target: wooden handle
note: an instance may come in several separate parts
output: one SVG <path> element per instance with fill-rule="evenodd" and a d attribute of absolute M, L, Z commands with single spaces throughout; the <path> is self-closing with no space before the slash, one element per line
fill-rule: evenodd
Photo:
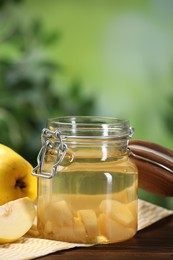
<path fill-rule="evenodd" d="M 133 152 L 130 156 L 131 158 L 136 164 L 138 168 L 139 176 L 139 187 L 149 192 L 163 196 L 173 196 L 173 151 L 157 144 L 146 141 L 140 140 L 129 140 L 129 149 Z"/>

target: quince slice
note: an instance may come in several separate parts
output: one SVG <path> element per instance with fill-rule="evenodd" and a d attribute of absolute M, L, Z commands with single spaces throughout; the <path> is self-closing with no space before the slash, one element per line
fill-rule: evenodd
<path fill-rule="evenodd" d="M 78 215 L 84 225 L 89 239 L 96 239 L 96 238 L 98 234 L 98 227 L 97 218 L 95 213 L 94 210 L 89 209 L 87 210 L 80 210 L 78 211 Z"/>
<path fill-rule="evenodd" d="M 60 226 L 72 226 L 74 222 L 73 214 L 72 213 L 70 209 L 65 200 L 61 200 L 63 201 L 58 201 L 49 203 L 47 207 L 45 207 L 45 213 L 44 211 L 43 222 L 44 220 L 46 224 L 47 221 L 50 221 L 52 224 L 53 229 Z"/>
<path fill-rule="evenodd" d="M 101 213 L 98 218 L 100 234 L 101 234 L 107 238 L 109 242 L 118 242 L 126 240 L 130 238 L 135 234 L 135 230 L 131 228 L 128 228 L 115 221 L 108 217 L 103 213 Z"/>
<path fill-rule="evenodd" d="M 86 242 L 86 234 L 87 236 L 85 228 L 83 224 L 80 219 L 81 218 L 75 218 L 74 231 L 75 237 L 75 241 L 73 242 L 78 242 L 79 244 L 79 242 L 83 243 Z"/>
<path fill-rule="evenodd" d="M 130 225 L 131 222 L 133 222 L 134 218 L 132 214 L 128 208 L 126 204 L 121 203 L 115 200 L 103 200 L 100 205 L 99 208 L 102 213 L 104 213 L 111 218 L 116 221 L 125 226 Z"/>
<path fill-rule="evenodd" d="M 25 198 L 18 199 L 7 203 L 1 206 L 0 207 L 0 243 L 4 243 L 11 242 L 15 241 L 27 233 L 27 232 L 31 227 L 34 221 L 36 215 L 36 211 L 33 204 L 32 200 L 27 197 L 23 197 Z"/>
<path fill-rule="evenodd" d="M 58 240 L 68 242 L 78 243 L 82 243 L 86 242 L 86 232 L 84 226 L 79 218 L 75 218 L 74 222 L 75 221 L 73 226 L 69 226 L 59 227 L 56 231 L 55 236 L 56 240 Z"/>

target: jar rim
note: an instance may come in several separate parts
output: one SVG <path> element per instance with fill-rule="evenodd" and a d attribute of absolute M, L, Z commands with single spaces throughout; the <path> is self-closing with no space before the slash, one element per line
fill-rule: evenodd
<path fill-rule="evenodd" d="M 74 138 L 79 136 L 85 138 L 90 137 L 90 139 L 92 135 L 92 138 L 96 137 L 117 138 L 127 138 L 132 136 L 134 131 L 133 130 L 130 126 L 129 120 L 121 118 L 112 117 L 96 116 L 65 116 L 63 117 L 57 117 L 48 119 L 48 128 L 52 130 L 58 129 L 63 135 L 69 136 Z"/>
<path fill-rule="evenodd" d="M 80 127 L 81 126 L 87 126 L 91 125 L 96 126 L 104 124 L 111 126 L 120 126 L 124 125 L 125 126 L 129 126 L 129 121 L 126 119 L 114 117 L 98 116 L 63 116 L 61 117 L 56 117 L 48 119 L 48 124 L 51 123 L 55 123 L 59 125 L 70 126 L 75 123 L 76 124 Z"/>

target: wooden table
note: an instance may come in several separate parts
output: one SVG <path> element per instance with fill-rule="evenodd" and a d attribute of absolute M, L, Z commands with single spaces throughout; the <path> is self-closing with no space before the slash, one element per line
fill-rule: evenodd
<path fill-rule="evenodd" d="M 56 253 L 42 257 L 36 259 L 40 260 L 64 260 L 68 259 L 73 260 L 79 260 L 77 259 L 88 260 L 93 259 L 98 260 L 121 259 L 144 259 L 148 260 L 157 259 L 173 259 L 173 215 L 171 215 L 140 231 L 136 235 L 136 236 L 128 241 L 123 242 L 114 244 L 100 245 L 93 246 L 88 248 L 75 248 L 70 250 L 60 251 Z"/>

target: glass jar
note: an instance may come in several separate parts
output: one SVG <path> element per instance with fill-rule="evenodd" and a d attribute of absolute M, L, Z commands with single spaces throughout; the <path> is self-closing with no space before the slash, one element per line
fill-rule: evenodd
<path fill-rule="evenodd" d="M 62 117 L 48 120 L 48 128 L 42 130 L 42 147 L 38 156 L 38 166 L 33 170 L 33 174 L 38 177 L 38 230 L 43 238 L 51 239 L 61 241 L 83 243 L 113 243 L 126 240 L 134 236 L 137 230 L 137 177 L 138 175 L 136 166 L 129 157 L 128 148 L 128 141 L 133 134 L 133 128 L 130 127 L 128 120 L 114 118 L 100 117 Z"/>

